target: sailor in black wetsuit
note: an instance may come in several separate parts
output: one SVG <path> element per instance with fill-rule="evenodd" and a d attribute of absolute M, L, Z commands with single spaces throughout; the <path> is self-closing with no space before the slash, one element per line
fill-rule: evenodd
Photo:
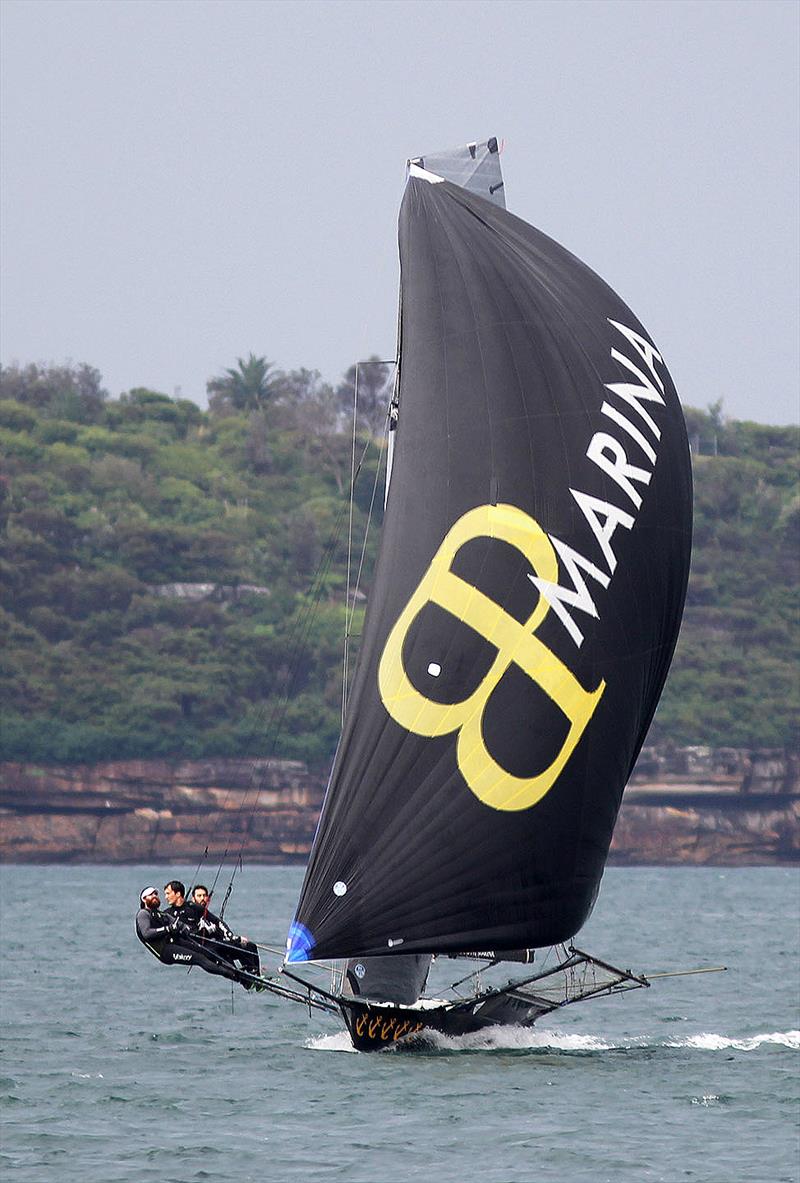
<path fill-rule="evenodd" d="M 237 960 L 243 970 L 257 977 L 262 973 L 257 946 L 246 937 L 235 934 L 223 920 L 209 911 L 210 894 L 208 888 L 202 884 L 198 884 L 192 889 L 191 900 L 185 908 L 195 910 L 193 914 L 189 914 L 186 918 L 195 936 L 202 940 L 211 942 L 210 947 L 217 955 L 230 961 Z"/>
<path fill-rule="evenodd" d="M 146 887 L 140 895 L 140 908 L 136 917 L 136 933 L 141 942 L 164 964 L 195 965 L 211 974 L 219 975 L 238 982 L 248 989 L 252 987 L 252 979 L 242 974 L 231 964 L 222 961 L 200 945 L 191 935 L 191 931 L 184 921 L 160 911 L 160 900 L 158 890 L 153 887 Z"/>
<path fill-rule="evenodd" d="M 188 925 L 190 929 L 194 929 L 202 913 L 202 909 L 191 903 L 186 901 L 185 896 L 186 889 L 183 883 L 177 880 L 171 880 L 164 887 L 164 895 L 168 906 L 162 910 L 167 915 L 172 916 Z"/>

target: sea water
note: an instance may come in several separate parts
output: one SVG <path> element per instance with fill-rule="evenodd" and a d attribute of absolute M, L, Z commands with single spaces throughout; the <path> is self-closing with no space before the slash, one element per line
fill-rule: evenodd
<path fill-rule="evenodd" d="M 176 877 L 191 881 L 195 867 L 6 866 L 1 873 L 4 1047 L 0 1099 L 4 1124 L 0 1165 L 14 1183 L 189 1183 L 202 1180 L 262 1183 L 274 1179 L 360 1183 L 465 1183 L 797 1183 L 800 1173 L 798 1126 L 800 874 L 796 868 L 675 868 L 609 869 L 593 915 L 575 944 L 617 964 L 646 972 L 725 964 L 727 973 L 658 979 L 650 989 L 587 1002 L 545 1017 L 536 1028 L 504 1030 L 371 1055 L 355 1054 L 334 1019 L 265 994 L 252 996 L 222 979 L 159 964 L 134 937 L 133 920 L 141 887 Z M 302 878 L 300 868 L 248 867 L 238 874 L 226 919 L 259 943 L 282 945 Z M 203 866 L 200 878 L 209 883 L 216 869 Z M 225 871 L 216 888 L 219 900 L 229 879 Z"/>

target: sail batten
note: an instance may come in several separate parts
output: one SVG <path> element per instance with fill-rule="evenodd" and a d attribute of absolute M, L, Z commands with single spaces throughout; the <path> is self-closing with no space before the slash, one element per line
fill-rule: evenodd
<path fill-rule="evenodd" d="M 640 323 L 608 285 L 566 249 L 492 202 L 447 180 L 435 184 L 411 175 L 400 215 L 401 303 L 399 413 L 381 546 L 348 713 L 297 911 L 296 959 L 529 949 L 566 942 L 580 929 L 596 897 L 623 789 L 657 705 L 680 625 L 691 547 L 691 473 L 683 415 L 664 360 Z"/>

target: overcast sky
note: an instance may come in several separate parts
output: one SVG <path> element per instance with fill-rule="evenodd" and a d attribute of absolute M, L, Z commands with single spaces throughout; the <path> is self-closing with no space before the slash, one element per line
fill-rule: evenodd
<path fill-rule="evenodd" d="M 633 308 L 662 351 L 685 403 L 703 408 L 720 398 L 729 416 L 783 424 L 798 419 L 798 6 L 794 0 L 494 0 L 271 2 L 267 0 L 6 0 L 2 5 L 2 361 L 86 361 L 98 367 L 111 394 L 141 385 L 205 402 L 205 380 L 252 350 L 284 368 L 307 366 L 333 381 L 357 358 L 395 353 L 397 272 L 396 223 L 407 157 L 493 135 L 505 139 L 503 159 L 508 207 L 561 242 L 598 271 Z"/>

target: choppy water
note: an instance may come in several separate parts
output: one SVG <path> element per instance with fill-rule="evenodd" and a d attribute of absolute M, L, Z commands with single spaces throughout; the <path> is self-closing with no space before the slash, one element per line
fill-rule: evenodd
<path fill-rule="evenodd" d="M 254 997 L 199 972 L 159 966 L 133 937 L 133 920 L 139 888 L 175 875 L 190 880 L 194 868 L 4 867 L 1 874 L 4 1051 L 0 1095 L 4 1128 L 0 1164 L 17 1183 L 194 1183 L 201 1180 L 253 1183 L 282 1178 L 301 1181 L 490 1183 L 796 1183 L 800 1176 L 798 1117 L 800 873 L 793 869 L 612 869 L 607 873 L 598 906 L 577 943 L 598 955 L 644 971 L 725 962 L 727 974 L 662 980 L 647 991 L 590 1002 L 547 1018 L 537 1030 L 514 1029 L 369 1056 L 354 1054 L 333 1021 L 263 995 Z M 296 868 L 245 868 L 227 913 L 233 925 L 259 941 L 282 945 L 302 875 Z"/>

